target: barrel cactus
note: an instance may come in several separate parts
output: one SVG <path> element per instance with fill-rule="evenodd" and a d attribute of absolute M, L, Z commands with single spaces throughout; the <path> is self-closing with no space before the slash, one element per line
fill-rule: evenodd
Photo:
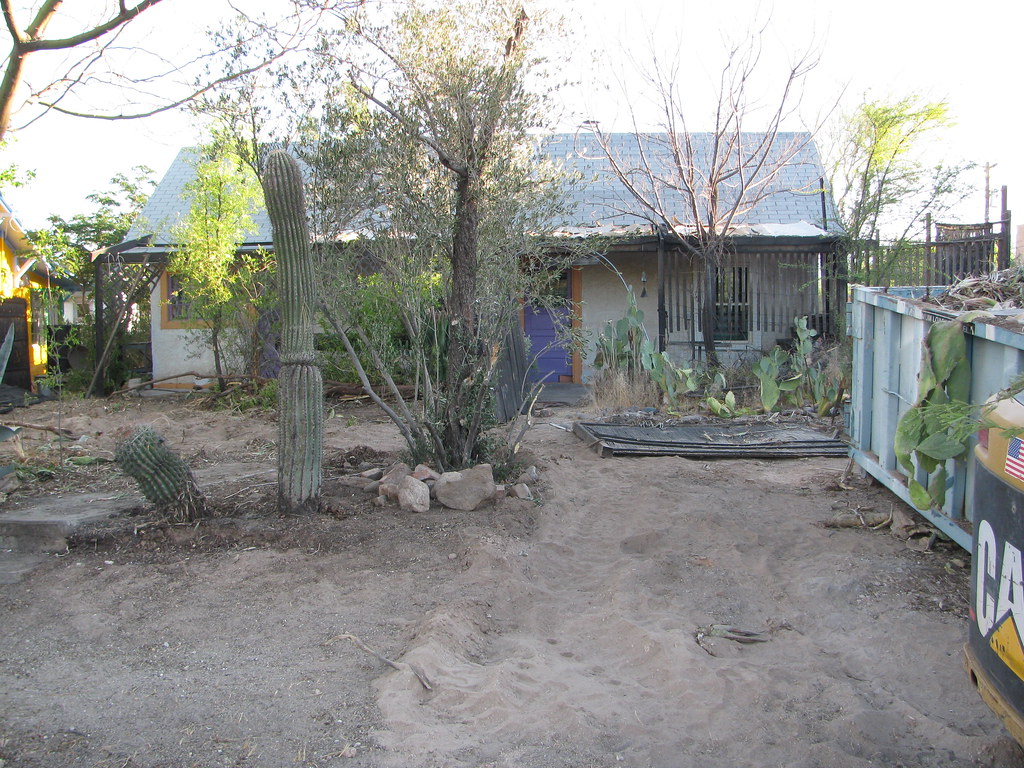
<path fill-rule="evenodd" d="M 150 426 L 136 428 L 129 437 L 118 445 L 115 451 L 115 459 L 125 473 L 137 481 L 144 496 L 162 512 L 166 513 L 178 522 L 192 522 L 206 515 L 206 501 L 189 467 Z"/>
<path fill-rule="evenodd" d="M 318 510 L 322 468 L 323 434 L 323 386 L 321 373 L 314 355 L 314 317 L 317 300 L 301 172 L 295 160 L 284 150 L 276 150 L 268 155 L 262 181 L 266 203 L 273 229 L 273 240 L 278 262 L 282 325 L 279 384 L 278 507 L 283 514 L 311 513 Z"/>

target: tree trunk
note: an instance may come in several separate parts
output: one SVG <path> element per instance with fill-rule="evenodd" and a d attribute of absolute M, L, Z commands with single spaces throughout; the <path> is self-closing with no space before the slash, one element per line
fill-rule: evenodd
<path fill-rule="evenodd" d="M 717 316 L 716 309 L 718 284 L 717 277 L 717 266 L 713 260 L 705 257 L 704 268 L 704 280 L 703 301 L 701 309 L 701 332 L 708 366 L 716 368 L 720 365 L 717 353 L 715 338 Z"/>
<path fill-rule="evenodd" d="M 467 174 L 459 177 L 456 189 L 455 214 L 452 257 L 452 285 L 448 303 L 448 317 L 451 322 L 460 322 L 472 333 L 475 323 L 474 298 L 476 293 L 477 253 L 480 218 L 477 181 Z"/>
<path fill-rule="evenodd" d="M 226 388 L 226 381 L 224 377 L 222 357 L 220 342 L 220 324 L 219 320 L 215 320 L 212 325 L 211 332 L 211 340 L 214 356 L 214 367 L 218 382 L 218 391 L 223 392 Z"/>
<path fill-rule="evenodd" d="M 444 422 L 445 444 L 449 454 L 448 461 L 460 467 L 469 461 L 472 446 L 468 444 L 470 414 L 466 411 L 473 403 L 474 365 L 477 355 L 475 294 L 476 290 L 479 228 L 480 218 L 477 181 L 468 173 L 459 176 L 456 188 L 456 196 L 451 269 L 451 288 L 446 304 L 447 335 L 446 376 L 447 399 Z"/>
<path fill-rule="evenodd" d="M 0 82 L 0 143 L 4 140 L 10 125 L 17 89 L 21 81 L 25 63 L 25 58 L 27 54 L 23 52 L 20 43 L 13 42 L 6 70 L 3 78 Z"/>

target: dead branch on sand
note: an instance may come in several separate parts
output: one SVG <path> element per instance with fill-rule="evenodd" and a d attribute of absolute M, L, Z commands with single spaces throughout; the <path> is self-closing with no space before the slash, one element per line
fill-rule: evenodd
<path fill-rule="evenodd" d="M 4 420 L 4 424 L 6 425 L 35 430 L 45 431 L 66 437 L 72 436 L 73 432 L 69 429 L 55 427 L 47 425 L 41 425 L 23 422 L 9 421 Z"/>
<path fill-rule="evenodd" d="M 359 638 L 351 634 L 345 633 L 334 636 L 323 644 L 328 646 L 339 640 L 348 639 L 359 648 L 365 652 L 373 656 L 383 663 L 398 671 L 408 671 L 412 673 L 426 690 L 432 692 L 433 688 L 430 682 L 424 673 L 413 665 L 402 662 L 396 662 L 384 656 L 367 645 Z"/>

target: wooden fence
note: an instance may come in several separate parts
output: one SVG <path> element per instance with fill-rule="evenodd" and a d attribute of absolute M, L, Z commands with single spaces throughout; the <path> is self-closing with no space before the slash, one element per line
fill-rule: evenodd
<path fill-rule="evenodd" d="M 948 285 L 969 276 L 985 275 L 1009 267 L 1011 248 L 1011 214 L 1004 207 L 1000 221 L 975 224 L 957 224 L 933 223 L 928 216 L 924 241 L 889 243 L 865 243 L 851 250 L 849 255 L 851 282 L 877 287 L 920 285 Z"/>
<path fill-rule="evenodd" d="M 514 324 L 506 337 L 501 355 L 497 361 L 494 377 L 495 413 L 498 423 L 506 423 L 518 415 L 524 404 L 524 393 L 527 370 L 527 360 L 524 335 L 518 324 Z"/>

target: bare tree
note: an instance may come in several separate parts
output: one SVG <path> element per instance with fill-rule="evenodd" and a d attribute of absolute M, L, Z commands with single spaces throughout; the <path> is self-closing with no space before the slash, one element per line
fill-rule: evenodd
<path fill-rule="evenodd" d="M 29 56 L 39 51 L 63 51 L 84 46 L 94 42 L 129 23 L 147 10 L 157 5 L 162 0 L 143 0 L 129 7 L 123 0 L 119 0 L 117 11 L 107 19 L 76 34 L 61 38 L 45 38 L 44 34 L 63 4 L 63 0 L 45 0 L 26 26 L 22 26 L 16 18 L 11 0 L 0 0 L 0 5 L 11 40 L 11 50 L 8 56 L 3 78 L 0 82 L 0 141 L 4 138 L 9 128 L 18 90 L 24 79 L 25 67 Z"/>
<path fill-rule="evenodd" d="M 233 80 L 254 72 L 301 46 L 326 13 L 340 13 L 343 8 L 357 4 L 360 0 L 327 0 L 318 3 L 305 0 L 282 0 L 290 10 L 273 21 L 240 12 L 238 25 L 226 22 L 211 34 L 211 48 L 186 61 L 165 59 L 157 53 L 128 45 L 129 54 L 148 53 L 149 63 L 141 65 L 137 58 L 125 64 L 107 61 L 120 49 L 118 44 L 121 33 L 144 13 L 165 0 L 139 0 L 133 4 L 118 0 L 116 11 L 76 33 L 58 38 L 45 38 L 46 29 L 59 17 L 64 0 L 45 0 L 27 23 L 19 21 L 12 0 L 0 0 L 0 6 L 11 42 L 0 87 L 0 142 L 12 129 L 13 116 L 22 109 L 33 107 L 32 114 L 23 121 L 21 129 L 51 111 L 84 118 L 114 120 L 143 118 L 176 108 Z M 119 88 L 119 102 L 128 106 L 121 112 L 108 113 L 67 103 L 72 96 L 94 91 L 107 85 Z M 43 82 L 29 84 L 26 72 L 29 58 L 38 53 L 64 54 L 57 67 Z M 199 71 L 203 72 L 182 83 L 183 73 Z M 260 46 L 259 55 L 251 56 L 257 42 Z"/>
<path fill-rule="evenodd" d="M 806 149 L 811 140 L 812 133 L 784 133 L 784 127 L 797 116 L 804 80 L 817 64 L 819 58 L 810 50 L 790 62 L 772 104 L 766 108 L 759 104 L 765 94 L 754 92 L 753 81 L 761 65 L 761 32 L 729 48 L 716 84 L 717 98 L 708 132 L 691 133 L 691 102 L 683 92 L 686 76 L 678 59 L 666 62 L 656 56 L 644 75 L 651 98 L 656 104 L 661 132 L 641 132 L 633 113 L 635 152 L 621 153 L 612 145 L 611 135 L 594 123 L 589 124 L 609 162 L 612 173 L 637 202 L 642 216 L 674 242 L 687 250 L 704 266 L 700 327 L 709 364 L 718 365 L 715 342 L 717 273 L 735 226 L 744 223 L 744 217 L 769 196 L 785 191 L 780 185 L 780 177 L 787 165 Z"/>

